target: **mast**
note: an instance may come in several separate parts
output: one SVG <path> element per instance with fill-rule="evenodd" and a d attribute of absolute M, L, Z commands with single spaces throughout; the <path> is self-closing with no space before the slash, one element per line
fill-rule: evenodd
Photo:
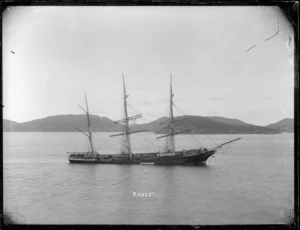
<path fill-rule="evenodd" d="M 95 155 L 94 144 L 93 146 L 92 132 L 90 119 L 88 106 L 86 94 L 84 91 L 85 97 L 86 107 L 88 123 L 88 127 L 89 139 L 91 147 L 91 148 L 93 155 Z"/>
<path fill-rule="evenodd" d="M 93 143 L 92 134 L 91 124 L 90 120 L 88 104 L 86 95 L 85 91 L 84 91 L 86 106 L 86 110 L 84 109 L 79 105 L 78 106 L 85 112 L 87 116 L 88 126 L 88 134 L 87 134 L 81 130 L 76 127 L 75 128 L 79 131 L 81 132 L 89 138 L 90 146 L 91 146 L 91 150 L 93 155 L 96 155 Z"/>
<path fill-rule="evenodd" d="M 170 112 L 169 116 L 170 116 L 169 135 L 169 144 L 168 149 L 171 153 L 171 157 L 174 153 L 175 156 L 175 151 L 174 134 L 174 124 L 173 107 L 173 97 L 174 95 L 172 91 L 172 75 L 171 73 L 170 80 Z"/>
<path fill-rule="evenodd" d="M 126 94 L 126 91 L 124 78 L 124 74 L 122 73 L 123 82 L 124 104 L 124 122 L 123 130 L 124 134 L 125 134 L 123 139 L 124 143 L 124 152 L 129 154 L 129 157 L 132 158 L 132 152 L 130 138 L 129 120 L 128 116 L 127 107 L 127 99 L 129 95 Z"/>
<path fill-rule="evenodd" d="M 132 157 L 132 152 L 130 138 L 130 134 L 148 131 L 146 130 L 132 131 L 131 133 L 129 126 L 129 121 L 134 120 L 135 120 L 142 117 L 141 113 L 130 117 L 128 116 L 127 105 L 127 99 L 129 95 L 126 94 L 125 82 L 124 78 L 124 74 L 122 74 L 123 80 L 123 89 L 124 97 L 123 95 L 124 105 L 124 118 L 120 120 L 114 122 L 114 123 L 123 125 L 123 133 L 116 134 L 112 135 L 109 136 L 112 137 L 123 135 L 123 141 L 124 153 L 128 154 L 131 159 Z"/>
<path fill-rule="evenodd" d="M 168 134 L 166 135 L 160 136 L 156 139 L 168 137 L 167 138 L 167 151 L 171 153 L 171 157 L 173 155 L 175 155 L 175 140 L 174 136 L 183 133 L 192 131 L 190 130 L 185 130 L 177 132 L 175 132 L 174 125 L 175 122 L 182 120 L 183 119 L 174 119 L 173 110 L 173 99 L 174 95 L 172 89 L 172 75 L 171 73 L 170 80 L 170 108 L 169 115 L 168 128 Z M 164 124 L 163 122 L 162 124 Z"/>
<path fill-rule="evenodd" d="M 173 97 L 174 95 L 172 89 L 172 75 L 171 73 L 170 80 L 170 106 L 169 115 L 168 128 L 168 134 L 163 136 L 157 137 L 157 139 L 165 137 L 167 137 L 167 151 L 171 153 L 171 157 L 173 155 L 175 155 L 175 148 L 174 135 L 181 133 L 183 132 L 179 132 L 175 133 L 174 130 L 174 124 L 176 121 L 175 119 L 174 121 L 173 108 Z"/>

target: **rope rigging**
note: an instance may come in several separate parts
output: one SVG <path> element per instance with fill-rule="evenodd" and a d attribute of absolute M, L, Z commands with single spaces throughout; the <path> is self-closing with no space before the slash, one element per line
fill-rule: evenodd
<path fill-rule="evenodd" d="M 136 134 L 141 137 L 146 141 L 153 145 L 158 146 L 156 147 L 160 148 L 162 147 L 158 145 L 152 141 L 151 141 L 147 139 L 143 136 L 139 134 Z"/>
<path fill-rule="evenodd" d="M 188 138 L 185 134 L 183 137 L 192 142 L 191 137 L 194 140 L 202 147 L 203 145 L 191 132 L 191 136 L 190 134 Z M 163 148 L 168 145 L 168 139 L 167 139 L 164 141 L 160 140 L 162 139 L 156 139 L 159 140 Z M 163 102 L 169 102 L 169 100 L 168 99 L 164 99 L 162 100 L 158 100 L 154 101 L 154 104 L 157 104 Z M 139 113 L 139 111 L 134 108 L 131 104 L 127 104 L 128 106 L 129 107 L 137 113 Z M 173 103 L 173 104 L 180 113 L 186 118 L 188 118 L 187 116 L 183 115 L 183 113 L 179 110 L 178 106 Z M 148 124 L 150 123 L 146 124 L 144 119 L 142 117 L 141 122 L 142 120 L 142 124 L 146 125 L 144 126 L 150 125 Z M 159 113 L 163 118 L 165 115 L 166 114 Z M 177 130 L 174 126 L 174 131 L 177 132 Z M 156 138 L 157 138 L 157 134 L 156 136 L 155 133 L 153 133 L 155 137 Z M 148 104 L 153 108 L 151 103 Z M 156 145 L 155 143 L 151 142 L 152 144 Z M 167 143 L 163 143 L 163 142 L 167 142 Z M 137 124 L 136 121 L 135 124 Z M 148 139 L 147 141 L 149 142 Z M 168 110 L 167 108 L 166 110 Z"/>
<path fill-rule="evenodd" d="M 97 142 L 97 147 L 102 148 L 100 149 L 106 148 L 115 144 L 113 142 L 111 139 L 105 139 L 104 141 L 103 137 L 98 137 L 100 136 L 96 133 L 93 134 L 95 134 L 94 136 L 97 141 L 96 144 Z"/>
<path fill-rule="evenodd" d="M 135 111 L 133 112 L 140 113 L 137 109 L 135 109 L 132 105 L 127 103 L 128 106 L 133 110 Z M 143 125 L 145 125 L 146 127 L 150 124 L 149 123 L 145 123 L 145 119 L 141 118 L 140 119 Z M 160 148 L 161 148 L 163 147 L 156 144 L 155 143 L 148 140 L 143 137 L 143 139 L 147 140 L 147 141 L 152 143 L 153 144 L 159 147 Z M 157 137 L 155 133 L 151 132 L 155 137 L 156 140 L 156 136 Z M 136 124 L 138 124 L 134 121 L 136 120 L 132 121 Z M 162 142 L 161 140 L 158 141 Z"/>
<path fill-rule="evenodd" d="M 190 137 L 191 137 L 202 147 L 203 146 L 201 142 L 194 136 L 192 132 L 190 133 Z M 175 107 L 176 111 L 180 113 L 181 114 L 186 118 L 189 118 L 183 114 L 179 109 L 177 105 L 173 102 L 173 106 Z M 185 134 L 184 136 L 188 139 L 188 138 Z"/>
<path fill-rule="evenodd" d="M 189 122 L 195 126 L 197 125 L 193 124 L 195 123 L 190 120 L 192 119 L 189 119 L 189 117 L 185 115 L 184 114 L 179 108 L 176 104 L 173 103 L 174 106 L 182 115 L 183 116 L 188 120 L 189 120 Z M 206 135 L 205 131 L 201 130 L 202 134 L 204 135 L 217 146 L 220 146 L 210 138 L 208 137 L 210 136 Z M 192 136 L 194 136 L 193 133 Z"/>

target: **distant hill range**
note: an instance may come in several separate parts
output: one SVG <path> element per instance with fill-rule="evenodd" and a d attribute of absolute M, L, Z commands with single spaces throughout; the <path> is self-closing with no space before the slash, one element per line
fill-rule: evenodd
<path fill-rule="evenodd" d="M 266 127 L 249 124 L 237 119 L 232 119 L 221 117 L 184 116 L 179 117 L 175 117 L 176 121 L 174 124 L 176 131 L 181 131 L 191 129 L 191 132 L 195 134 L 204 134 L 202 133 L 211 134 L 273 134 L 283 132 L 293 132 L 293 119 L 285 119 L 276 123 L 266 126 Z M 75 127 L 77 127 L 84 131 L 87 131 L 87 120 L 85 115 L 57 115 L 22 123 L 18 123 L 10 120 L 3 120 L 3 131 L 6 132 L 12 131 L 17 132 L 72 132 L 76 131 Z M 122 131 L 122 125 L 116 124 L 108 118 L 94 115 L 90 115 L 93 132 L 115 132 Z M 151 132 L 162 133 L 162 134 L 167 132 L 167 125 L 168 117 L 163 117 L 146 124 L 137 124 L 131 125 L 131 129 L 135 131 L 146 129 Z"/>
<path fill-rule="evenodd" d="M 50 116 L 42 119 L 38 119 L 22 123 L 18 123 L 11 121 L 7 120 L 3 120 L 3 131 L 29 132 L 69 132 L 78 131 L 74 128 L 77 127 L 83 131 L 87 131 L 87 119 L 86 115 L 58 115 L 56 116 Z M 108 118 L 94 115 L 90 115 L 90 118 L 93 131 L 97 132 L 106 131 L 122 131 L 122 126 L 113 122 L 113 121 Z"/>
<path fill-rule="evenodd" d="M 290 118 L 286 118 L 280 121 L 266 126 L 266 127 L 271 128 L 277 130 L 281 132 L 294 132 L 294 119 Z"/>
<path fill-rule="evenodd" d="M 213 117 L 191 116 L 182 116 L 180 117 L 175 117 L 176 122 L 174 122 L 175 129 L 179 132 L 190 129 L 192 133 L 199 134 L 204 134 L 202 133 L 211 134 L 270 134 L 281 133 L 274 129 L 265 127 L 248 124 L 244 122 L 237 119 L 232 119 L 221 117 Z M 154 132 L 163 134 L 167 133 L 168 129 L 168 123 L 167 125 L 168 118 L 165 117 L 144 125 L 139 125 L 132 128 L 135 130 L 139 130 L 146 129 Z"/>

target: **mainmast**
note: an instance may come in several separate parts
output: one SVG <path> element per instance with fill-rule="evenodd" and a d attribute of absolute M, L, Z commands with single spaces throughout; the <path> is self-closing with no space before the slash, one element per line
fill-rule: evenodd
<path fill-rule="evenodd" d="M 76 127 L 77 131 L 78 130 L 88 137 L 89 139 L 90 144 L 92 153 L 93 155 L 97 155 L 95 153 L 94 144 L 93 146 L 92 132 L 90 119 L 89 112 L 88 104 L 86 94 L 84 91 L 85 96 L 86 108 L 86 110 L 84 109 L 79 105 L 78 106 L 85 112 L 87 116 L 88 126 L 88 134 L 87 134 L 81 130 Z"/>
<path fill-rule="evenodd" d="M 132 152 L 130 139 L 129 132 L 130 134 L 129 123 L 127 108 L 127 99 L 129 95 L 126 94 L 126 91 L 124 78 L 124 74 L 122 74 L 123 81 L 123 85 L 124 101 L 124 123 L 125 121 L 123 128 L 123 132 L 125 133 L 124 138 L 124 152 L 128 154 L 129 154 L 130 159 L 132 156 Z"/>
<path fill-rule="evenodd" d="M 127 99 L 129 95 L 126 94 L 126 91 L 124 78 L 124 74 L 122 74 L 123 80 L 123 89 L 124 97 L 123 95 L 124 105 L 124 119 L 122 119 L 114 122 L 117 124 L 122 124 L 123 126 L 123 133 L 122 133 L 111 135 L 109 136 L 111 137 L 123 135 L 123 141 L 124 153 L 129 155 L 130 158 L 132 158 L 132 152 L 130 138 L 130 134 L 141 132 L 145 132 L 147 130 L 133 131 L 131 133 L 129 126 L 129 122 L 130 120 L 134 120 L 139 118 L 143 116 L 140 114 L 135 115 L 130 117 L 128 116 L 127 105 Z"/>
<path fill-rule="evenodd" d="M 169 117 L 170 117 L 169 134 L 169 144 L 168 149 L 171 153 L 171 157 L 173 155 L 175 155 L 175 151 L 174 134 L 174 124 L 173 107 L 173 97 L 174 95 L 172 91 L 172 74 L 170 77 L 170 112 Z"/>

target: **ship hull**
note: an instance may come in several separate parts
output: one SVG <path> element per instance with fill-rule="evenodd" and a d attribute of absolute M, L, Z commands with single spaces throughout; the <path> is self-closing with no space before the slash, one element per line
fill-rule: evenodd
<path fill-rule="evenodd" d="M 131 165 L 135 164 L 148 165 L 192 165 L 205 164 L 208 158 L 214 154 L 215 154 L 216 150 L 206 151 L 201 153 L 190 155 L 184 155 L 181 151 L 172 156 L 168 155 L 169 156 L 161 156 L 157 153 L 141 154 L 134 154 L 131 159 L 127 156 L 122 156 L 121 154 L 115 155 L 99 155 L 95 158 L 85 159 L 84 156 L 80 158 L 69 157 L 69 162 L 74 164 L 120 164 Z M 122 158 L 124 159 L 117 159 Z"/>

